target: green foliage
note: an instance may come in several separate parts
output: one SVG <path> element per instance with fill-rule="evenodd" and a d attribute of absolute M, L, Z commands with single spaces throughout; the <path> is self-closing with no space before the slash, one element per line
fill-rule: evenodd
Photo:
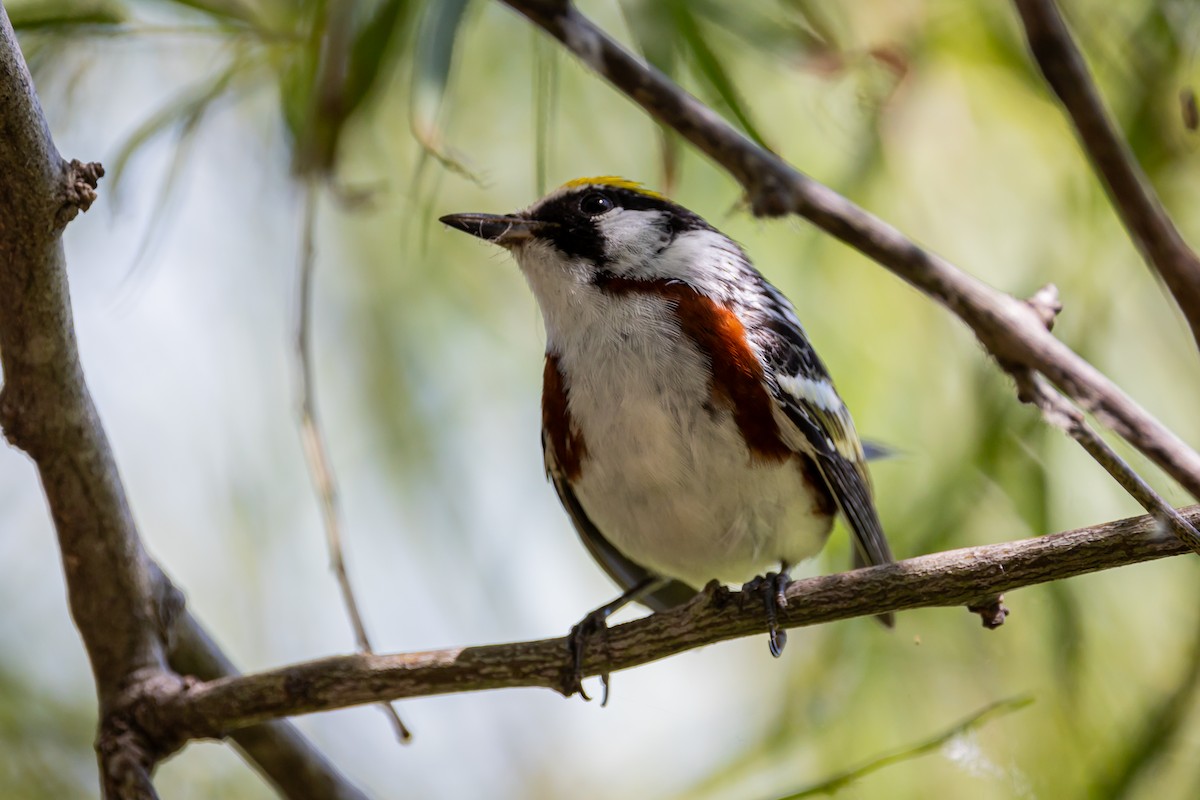
<path fill-rule="evenodd" d="M 1 661 L 0 666 L 0 789 L 6 797 L 21 798 L 82 797 L 93 792 L 94 780 L 83 765 L 92 760 L 90 751 L 91 719 L 81 709 L 56 697 L 31 692 L 23 676 L 10 670 L 11 661 Z"/>
<path fill-rule="evenodd" d="M 215 23 L 235 24 L 244 25 L 252 29 L 257 29 L 261 27 L 259 17 L 254 6 L 240 0 L 161 0 L 165 2 L 195 10 Z"/>
<path fill-rule="evenodd" d="M 459 32 L 469 6 L 468 0 L 442 0 L 427 4 L 418 30 L 413 58 L 409 113 L 412 133 L 426 155 L 431 157 L 447 169 L 477 181 L 473 174 L 446 146 L 440 120 L 449 82 L 455 49 L 460 39 Z"/>
<path fill-rule="evenodd" d="M 349 112 L 356 110 L 377 88 L 389 63 L 389 53 L 395 42 L 403 38 L 410 16 L 411 0 L 383 0 L 357 33 L 349 54 L 345 84 L 346 105 Z"/>
<path fill-rule="evenodd" d="M 766 149 L 770 149 L 752 121 L 749 112 L 721 60 L 709 43 L 690 5 L 684 0 L 672 0 L 671 5 L 673 27 L 681 42 L 685 44 L 695 66 L 696 71 L 709 91 L 719 99 L 721 105 L 729 111 L 743 130 L 758 144 Z"/>
<path fill-rule="evenodd" d="M 71 29 L 80 26 L 94 26 L 117 25 L 127 20 L 128 14 L 126 6 L 118 0 L 20 0 L 5 4 L 12 26 L 18 31 L 57 30 Z"/>
<path fill-rule="evenodd" d="M 832 795 L 852 785 L 867 775 L 892 765 L 935 752 L 997 717 L 1023 709 L 1034 702 L 1032 697 L 1017 697 L 997 701 L 988 705 L 944 731 L 914 745 L 908 745 L 852 768 L 779 799 L 782 800 L 801 800 L 805 798 Z"/>
<path fill-rule="evenodd" d="M 136 128 L 120 146 L 111 160 L 107 173 L 110 191 L 119 192 L 130 160 L 153 139 L 174 128 L 177 137 L 176 144 L 177 153 L 185 153 L 187 145 L 197 133 L 203 119 L 217 101 L 225 99 L 236 77 L 247 70 L 249 65 L 246 61 L 235 58 L 214 76 L 194 87 L 187 89 Z M 168 193 L 178 174 L 181 159 L 177 159 L 164 184 Z"/>

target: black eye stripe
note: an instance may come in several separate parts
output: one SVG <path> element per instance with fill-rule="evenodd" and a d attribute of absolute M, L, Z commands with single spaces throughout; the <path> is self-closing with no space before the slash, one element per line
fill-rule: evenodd
<path fill-rule="evenodd" d="M 588 260 L 597 265 L 606 264 L 605 245 L 596 218 L 606 211 L 590 212 L 583 208 L 584 201 L 596 194 L 611 203 L 611 207 L 632 211 L 660 211 L 665 215 L 656 222 L 668 232 L 668 242 L 681 233 L 694 230 L 716 230 L 696 214 L 664 198 L 620 187 L 598 185 L 584 187 L 543 202 L 531 209 L 531 218 L 556 223 L 542 235 L 560 251 L 569 256 Z"/>

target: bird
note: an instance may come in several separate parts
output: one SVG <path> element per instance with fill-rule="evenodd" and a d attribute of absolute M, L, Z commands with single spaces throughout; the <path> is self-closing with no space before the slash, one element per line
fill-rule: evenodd
<path fill-rule="evenodd" d="M 806 334 L 790 301 L 755 268 L 742 248 L 699 215 L 641 184 L 613 176 L 574 179 L 526 208 L 510 214 L 460 213 L 440 217 L 444 224 L 509 250 L 540 307 L 546 335 L 542 399 L 542 445 L 546 473 L 586 549 L 622 590 L 620 597 L 585 616 L 568 637 L 574 657 L 574 687 L 583 695 L 580 680 L 585 643 L 617 609 L 636 600 L 656 612 L 688 603 L 708 582 L 745 583 L 745 591 L 761 593 L 767 616 L 770 651 L 779 657 L 787 638 L 777 624 L 777 608 L 785 607 L 790 568 L 820 552 L 840 512 L 852 534 L 854 567 L 891 563 L 893 557 L 875 506 L 865 453 L 848 410 Z"/>

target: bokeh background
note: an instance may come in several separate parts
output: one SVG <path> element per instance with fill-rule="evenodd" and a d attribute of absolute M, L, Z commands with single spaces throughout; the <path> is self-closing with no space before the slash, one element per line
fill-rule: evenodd
<path fill-rule="evenodd" d="M 1038 535 L 1139 513 L 1095 464 L 1023 406 L 962 325 L 888 273 L 797 220 L 754 220 L 729 177 L 671 137 L 504 5 L 481 0 L 363 1 L 351 15 L 355 69 L 335 110 L 312 104 L 313 74 L 327 7 L 316 0 L 9 0 L 59 149 L 110 168 L 97 205 L 69 227 L 66 239 L 78 333 L 87 376 L 114 447 L 144 538 L 228 653 L 248 671 L 353 650 L 299 445 L 291 338 L 306 185 L 317 185 L 314 374 L 340 487 L 350 569 L 379 651 L 402 651 L 559 635 L 615 591 L 583 551 L 543 475 L 538 434 L 542 336 L 537 308 L 508 256 L 436 224 L 443 212 L 512 210 L 577 175 L 620 174 L 665 190 L 743 243 L 760 268 L 792 298 L 864 433 L 900 454 L 873 467 L 883 519 L 899 556 Z M 402 749 L 377 708 L 338 711 L 297 721 L 355 781 L 379 798 L 778 798 L 891 751 L 914 747 L 997 700 L 1028 695 L 1033 702 L 853 783 L 845 796 L 868 798 L 1200 797 L 1200 722 L 1192 692 L 1200 672 L 1200 594 L 1196 564 L 1179 558 L 1012 592 L 1009 623 L 992 633 L 961 608 L 904 612 L 891 633 L 864 619 L 795 632 L 781 661 L 757 638 L 723 644 L 616 675 L 609 708 L 532 689 L 415 700 L 400 706 L 417 739 Z M 1005 3 L 586 0 L 583 11 L 789 160 L 993 285 L 1023 297 L 1053 280 L 1066 302 L 1056 332 L 1189 441 L 1200 441 L 1200 364 L 1180 318 L 1137 256 L 1026 54 L 1013 11 Z M 68 614 L 53 532 L 31 461 L 13 449 L 0 450 L 0 795 L 19 799 L 95 795 L 91 674 Z M 1187 129 L 1179 98 L 1199 77 L 1200 10 L 1189 2 L 1070 0 L 1064 8 L 1133 147 L 1190 241 L 1199 241 L 1198 134 Z M 159 770 L 159 789 L 171 798 L 268 798 L 272 792 L 224 745 L 195 743 Z M 847 568 L 848 542 L 841 531 L 804 575 Z M 1117 446 L 1174 503 L 1189 499 L 1126 447 Z"/>

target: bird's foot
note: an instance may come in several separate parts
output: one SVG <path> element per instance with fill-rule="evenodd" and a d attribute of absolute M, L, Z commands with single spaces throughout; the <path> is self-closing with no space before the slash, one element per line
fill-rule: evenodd
<path fill-rule="evenodd" d="M 743 586 L 743 593 L 748 596 L 761 595 L 768 623 L 769 648 L 772 655 L 777 658 L 781 656 L 787 641 L 787 632 L 778 627 L 778 609 L 786 608 L 788 604 L 785 592 L 791 581 L 786 565 L 778 572 L 770 572 L 765 575 L 756 577 Z"/>
<path fill-rule="evenodd" d="M 582 684 L 584 655 L 589 640 L 598 634 L 603 636 L 607 634 L 607 619 L 611 612 L 610 607 L 606 606 L 588 613 L 580 622 L 573 626 L 567 638 L 567 646 L 571 659 L 570 672 L 566 677 L 563 687 L 564 693 L 568 698 L 577 692 L 585 701 L 590 701 L 591 697 L 585 691 Z M 603 688 L 601 706 L 607 705 L 609 690 L 609 675 L 605 672 L 600 676 Z"/>
<path fill-rule="evenodd" d="M 628 604 L 658 590 L 668 583 L 670 579 L 648 574 L 609 603 L 591 612 L 572 628 L 566 643 L 571 664 L 565 670 L 561 690 L 567 698 L 577 693 L 585 700 L 591 700 L 582 687 L 583 670 L 585 650 L 589 639 L 598 634 L 607 639 L 607 618 Z M 609 696 L 609 675 L 607 671 L 600 674 L 603 690 L 601 706 L 606 706 Z"/>

